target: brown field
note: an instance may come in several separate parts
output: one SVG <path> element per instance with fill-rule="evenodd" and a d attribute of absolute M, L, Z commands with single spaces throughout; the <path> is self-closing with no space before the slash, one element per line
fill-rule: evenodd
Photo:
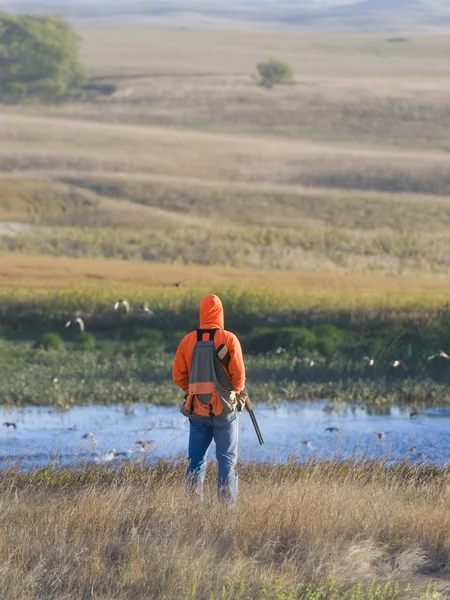
<path fill-rule="evenodd" d="M 9 600 L 24 598 L 170 599 L 229 600 L 255 598 L 275 600 L 308 598 L 314 600 L 351 598 L 355 600 L 444 599 L 448 590 L 448 556 L 450 549 L 449 483 L 447 469 L 426 474 L 405 465 L 389 474 L 383 463 L 369 467 L 363 463 L 352 466 L 330 462 L 302 467 L 298 465 L 243 467 L 240 473 L 241 491 L 238 506 L 232 511 L 217 505 L 213 477 L 208 480 L 207 498 L 203 507 L 185 496 L 183 489 L 183 467 L 159 464 L 149 469 L 97 470 L 84 474 L 45 471 L 31 476 L 7 475 L 0 491 L 1 513 L 0 562 L 2 566 L 2 591 Z M 327 595 L 312 587 L 308 596 L 301 594 L 302 585 L 328 586 L 333 579 L 335 591 Z M 374 582 L 383 588 L 388 579 L 397 591 L 363 593 Z"/>
<path fill-rule="evenodd" d="M 233 288 L 238 292 L 249 292 L 258 296 L 278 298 L 288 305 L 302 307 L 306 305 L 357 307 L 372 307 L 441 306 L 447 303 L 450 290 L 450 282 L 446 279 L 433 278 L 319 274 L 216 267 L 147 264 L 132 262 L 4 255 L 0 259 L 0 290 L 3 294 L 14 293 L 23 293 L 30 289 L 35 294 L 81 290 L 108 295 L 121 291 L 133 294 L 145 294 L 170 296 L 174 298 L 204 291 L 215 291 Z M 169 288 L 176 280 L 185 282 L 181 289 Z"/>
<path fill-rule="evenodd" d="M 444 37 L 410 37 L 406 43 L 390 44 L 384 36 L 331 35 L 243 30 L 221 30 L 182 28 L 162 28 L 136 25 L 91 27 L 80 27 L 83 58 L 99 84 L 116 86 L 116 91 L 93 102 L 74 103 L 46 110 L 45 114 L 72 115 L 78 118 L 239 132 L 266 133 L 289 137 L 426 148 L 449 148 L 448 119 L 448 64 L 449 40 Z M 267 90 L 259 88 L 255 75 L 256 63 L 275 57 L 288 62 L 297 73 L 294 84 Z"/>
<path fill-rule="evenodd" d="M 384 37 L 331 35 L 137 26 L 79 25 L 83 57 L 93 77 L 92 89 L 59 105 L 3 107 L 0 117 L 0 172 L 10 176 L 0 178 L 0 218 L 5 221 L 32 224 L 36 229 L 16 236 L 0 236 L 0 251 L 5 252 L 227 266 L 349 273 L 448 275 L 450 271 L 449 205 L 450 127 L 448 39 L 441 37 L 412 37 L 402 44 L 390 44 Z M 296 71 L 295 83 L 267 90 L 258 85 L 254 75 L 256 63 L 270 57 L 288 61 Z M 192 243 L 192 231 L 201 231 L 199 243 Z"/>

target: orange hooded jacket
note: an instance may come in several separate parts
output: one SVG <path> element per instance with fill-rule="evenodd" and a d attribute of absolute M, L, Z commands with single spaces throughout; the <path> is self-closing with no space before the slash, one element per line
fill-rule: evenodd
<path fill-rule="evenodd" d="M 211 294 L 205 297 L 200 304 L 200 329 L 218 329 L 214 338 L 214 343 L 217 349 L 222 343 L 227 345 L 230 356 L 228 369 L 224 368 L 233 387 L 236 392 L 241 392 L 245 385 L 245 369 L 240 342 L 234 334 L 224 329 L 224 318 L 222 302 L 216 295 Z M 184 337 L 180 343 L 175 356 L 172 370 L 173 380 L 180 389 L 187 393 L 189 388 L 190 368 L 194 347 L 197 341 L 197 332 L 193 331 Z M 206 334 L 203 339 L 210 339 Z"/>

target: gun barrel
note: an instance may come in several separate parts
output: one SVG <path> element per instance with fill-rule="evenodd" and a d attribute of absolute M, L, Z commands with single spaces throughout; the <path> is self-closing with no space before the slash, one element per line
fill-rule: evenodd
<path fill-rule="evenodd" d="M 246 397 L 245 406 L 249 414 L 251 419 L 260 445 L 264 445 L 264 441 L 255 416 L 253 410 L 252 405 L 250 399 L 246 390 Z"/>
<path fill-rule="evenodd" d="M 255 431 L 260 445 L 264 445 L 264 440 L 261 433 L 255 416 L 253 410 L 249 410 L 248 412 L 249 412 Z"/>

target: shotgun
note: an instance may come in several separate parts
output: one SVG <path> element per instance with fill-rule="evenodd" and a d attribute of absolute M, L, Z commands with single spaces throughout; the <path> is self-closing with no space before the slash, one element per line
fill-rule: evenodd
<path fill-rule="evenodd" d="M 254 413 L 251 402 L 246 389 L 244 387 L 243 393 L 245 393 L 245 407 L 247 410 L 249 414 L 257 436 L 260 445 L 264 445 L 264 441 L 255 416 Z"/>
<path fill-rule="evenodd" d="M 240 393 L 245 394 L 245 407 L 249 414 L 257 436 L 260 445 L 264 445 L 264 441 L 255 416 L 250 399 L 247 392 L 245 387 L 244 390 Z M 221 344 L 216 351 L 216 355 L 220 362 L 228 369 L 230 359 L 230 355 L 227 347 L 225 344 Z"/>

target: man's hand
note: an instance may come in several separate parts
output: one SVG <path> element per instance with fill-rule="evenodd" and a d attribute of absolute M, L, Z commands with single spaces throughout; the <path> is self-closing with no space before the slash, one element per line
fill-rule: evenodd
<path fill-rule="evenodd" d="M 237 403 L 236 408 L 238 413 L 242 412 L 242 411 L 245 407 L 246 402 L 247 394 L 245 390 L 242 391 L 236 394 L 236 401 Z"/>

